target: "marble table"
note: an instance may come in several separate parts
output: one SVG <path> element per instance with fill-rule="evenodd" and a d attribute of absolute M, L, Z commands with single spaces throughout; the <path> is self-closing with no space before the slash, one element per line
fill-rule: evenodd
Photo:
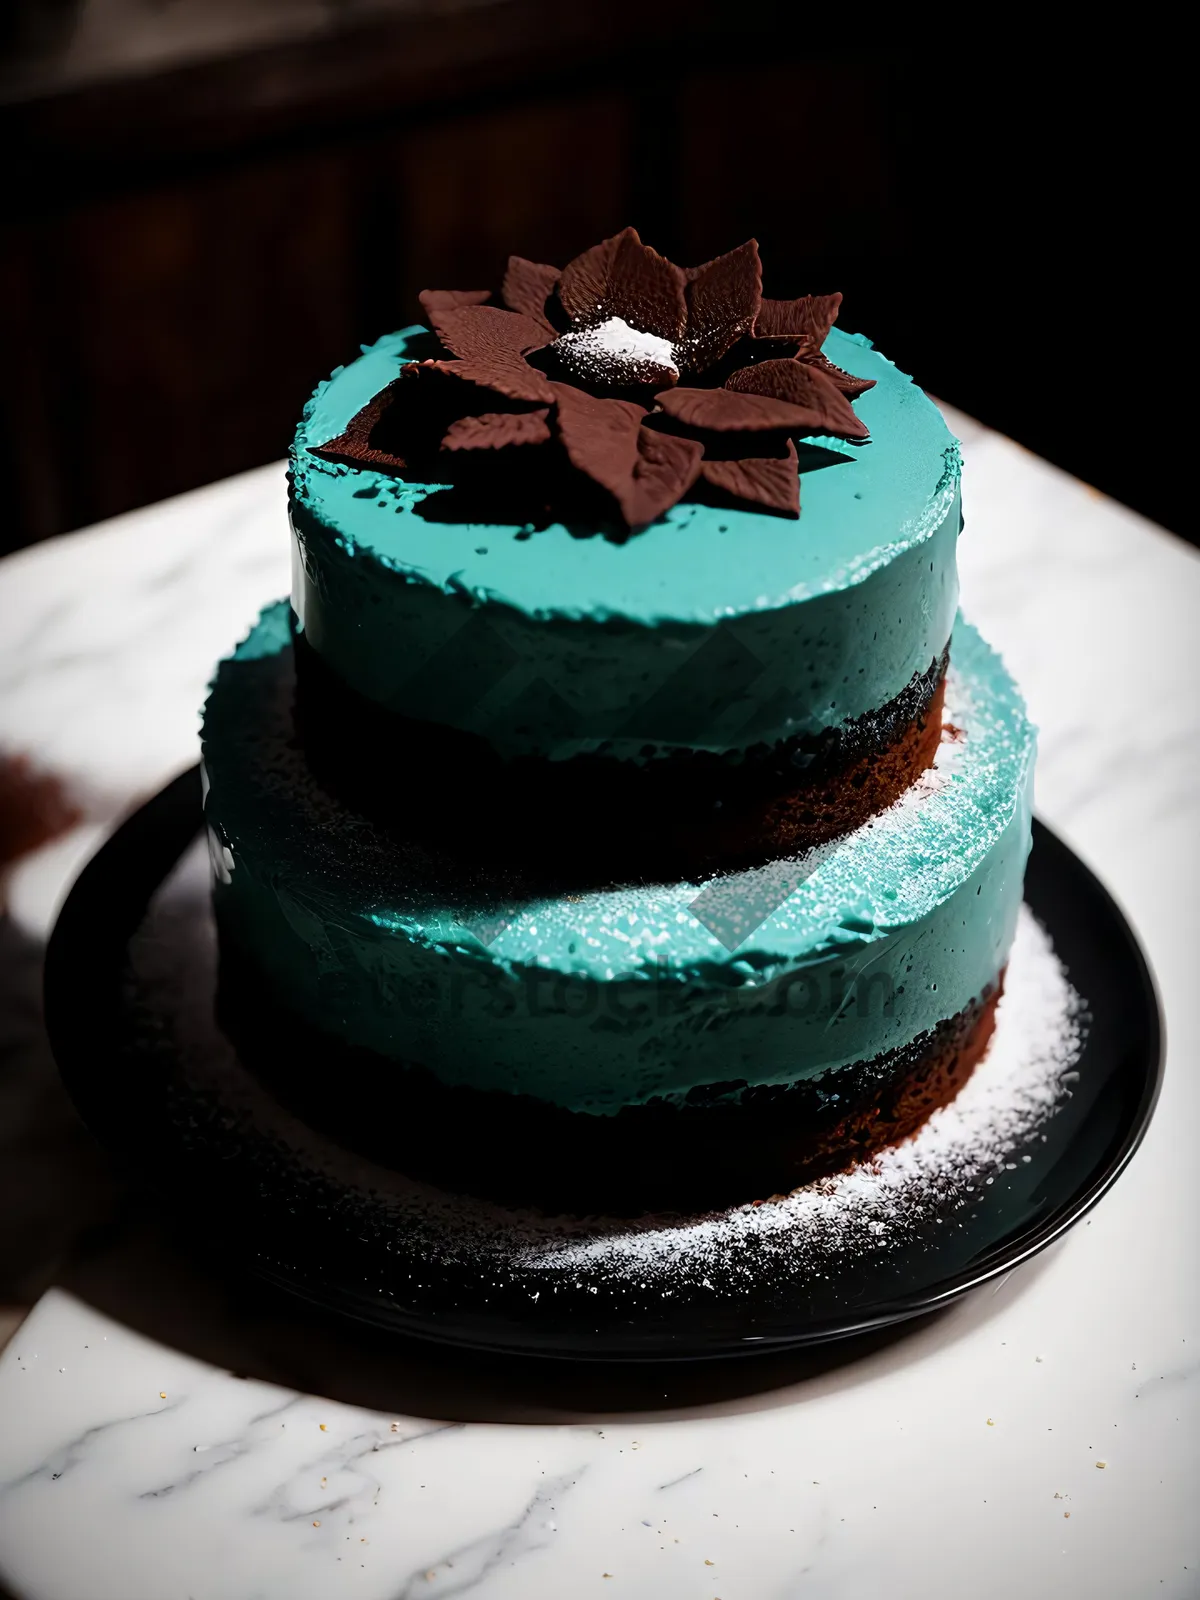
<path fill-rule="evenodd" d="M 201 1266 L 177 1249 L 152 1200 L 114 1174 L 75 1124 L 56 1087 L 33 1002 L 40 945 L 70 879 L 118 815 L 196 758 L 197 709 L 212 664 L 289 580 L 281 469 L 272 466 L 28 551 L 0 565 L 0 753 L 21 752 L 64 784 L 79 821 L 9 873 L 0 1089 L 0 1164 L 7 1221 L 0 1270 L 12 1335 L 0 1364 L 0 1573 L 17 1600 L 436 1600 L 462 1595 L 519 1600 L 851 1600 L 880 1589 L 900 1600 L 1073 1596 L 1112 1600 L 1197 1595 L 1198 1207 L 1195 1186 L 1200 1021 L 1194 1001 L 1200 562 L 1183 544 L 967 418 L 950 415 L 966 446 L 968 527 L 961 544 L 964 608 L 1008 657 L 1042 730 L 1039 811 L 1106 880 L 1141 933 L 1161 989 L 1170 1037 L 1166 1089 L 1141 1154 L 1088 1221 L 1040 1259 L 930 1321 L 823 1353 L 647 1373 L 546 1368 L 389 1343 L 320 1321 Z"/>

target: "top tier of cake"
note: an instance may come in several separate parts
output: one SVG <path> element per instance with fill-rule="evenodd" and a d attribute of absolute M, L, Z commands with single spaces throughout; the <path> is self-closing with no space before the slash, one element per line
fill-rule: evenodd
<path fill-rule="evenodd" d="M 420 353 L 424 329 L 389 334 L 317 389 L 297 432 L 291 460 L 290 509 L 296 544 L 293 605 L 307 644 L 336 680 L 381 710 L 480 736 L 498 755 L 564 758 L 592 751 L 641 762 L 682 749 L 733 753 L 820 734 L 880 710 L 942 659 L 958 602 L 954 545 L 961 525 L 958 450 L 939 413 L 911 380 L 861 338 L 833 329 L 822 348 L 837 366 L 876 385 L 853 403 L 871 438 L 862 446 L 822 437 L 800 442 L 800 520 L 749 509 L 683 501 L 641 532 L 617 538 L 607 529 L 459 521 L 453 489 L 319 458 L 312 451 L 336 435 Z"/>

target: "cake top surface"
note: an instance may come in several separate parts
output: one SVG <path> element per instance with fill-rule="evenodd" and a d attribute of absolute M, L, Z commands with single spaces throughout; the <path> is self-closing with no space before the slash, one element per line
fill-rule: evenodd
<path fill-rule="evenodd" d="M 328 803 L 292 742 L 290 644 L 286 605 L 270 608 L 232 661 L 223 664 L 205 715 L 205 751 L 222 794 L 220 820 L 236 859 L 270 859 L 299 915 L 306 904 L 352 920 L 361 936 L 394 937 L 506 969 L 539 968 L 601 980 L 668 972 L 704 986 L 754 984 L 835 952 L 850 954 L 899 929 L 917 927 L 969 881 L 1024 805 L 1035 737 L 1019 695 L 999 657 L 961 619 L 955 629 L 946 703 L 948 728 L 935 768 L 888 810 L 855 832 L 805 858 L 700 882 L 631 885 L 514 902 L 480 890 L 473 873 L 392 843 Z M 990 907 L 972 897 L 968 913 L 988 921 Z"/>
<path fill-rule="evenodd" d="M 311 452 L 335 436 L 413 360 L 427 334 L 415 327 L 386 336 L 320 386 L 305 411 L 293 451 L 293 516 L 313 519 L 353 552 L 418 583 L 507 607 L 536 618 L 622 619 L 648 625 L 669 620 L 702 624 L 789 605 L 860 582 L 901 552 L 925 540 L 947 515 L 958 485 L 958 449 L 939 412 L 913 382 L 861 337 L 832 329 L 821 349 L 838 368 L 875 386 L 854 400 L 854 410 L 870 432 L 870 442 L 852 445 L 823 435 L 801 441 L 800 520 L 750 508 L 682 501 L 641 531 L 621 540 L 557 523 L 535 529 L 527 524 L 441 520 L 453 516 L 453 495 L 435 483 L 416 483 L 386 471 L 323 460 Z"/>

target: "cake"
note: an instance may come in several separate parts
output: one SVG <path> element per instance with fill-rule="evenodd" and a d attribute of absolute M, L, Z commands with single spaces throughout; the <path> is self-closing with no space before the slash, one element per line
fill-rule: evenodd
<path fill-rule="evenodd" d="M 221 949 L 221 1019 L 245 1058 L 285 1101 L 339 1139 L 424 1181 L 505 1204 L 576 1213 L 698 1210 L 770 1199 L 907 1137 L 958 1091 L 986 1047 L 1019 909 L 1029 836 L 1034 735 L 1005 667 L 957 611 L 956 542 L 962 525 L 959 450 L 934 404 L 865 339 L 837 329 L 838 295 L 767 300 L 754 243 L 694 270 L 678 269 L 626 230 L 559 270 L 512 257 L 500 293 L 441 291 L 422 296 L 429 324 L 386 336 L 318 387 L 299 424 L 289 466 L 294 586 L 220 667 L 203 718 L 204 775 Z"/>

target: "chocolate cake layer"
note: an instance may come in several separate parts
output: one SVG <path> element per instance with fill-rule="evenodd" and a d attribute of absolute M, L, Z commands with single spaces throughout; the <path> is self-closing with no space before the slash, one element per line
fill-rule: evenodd
<path fill-rule="evenodd" d="M 266 1000 L 266 985 L 223 936 L 219 1007 L 221 1023 L 247 1064 L 295 1115 L 358 1153 L 437 1186 L 504 1204 L 556 1213 L 630 1216 L 666 1212 L 692 1213 L 765 1200 L 855 1164 L 911 1135 L 962 1088 L 990 1041 L 1004 977 L 971 1005 L 901 1047 L 787 1086 L 750 1086 L 741 1081 L 693 1088 L 682 1102 L 659 1099 L 624 1107 L 614 1117 L 575 1112 L 525 1095 L 448 1086 L 419 1066 L 405 1065 L 321 1035 Z"/>
<path fill-rule="evenodd" d="M 285 605 L 270 607 L 246 642 L 222 667 L 204 717 L 205 811 L 216 876 L 215 898 L 222 934 L 264 980 L 263 997 L 315 1031 L 403 1066 L 418 1062 L 444 1085 L 529 1097 L 574 1112 L 614 1117 L 627 1105 L 677 1101 L 718 1081 L 780 1086 L 815 1078 L 901 1047 L 968 1006 L 996 980 L 1013 935 L 1028 844 L 1033 733 L 1002 665 L 965 623 L 956 628 L 946 686 L 946 731 L 933 768 L 892 806 L 843 838 L 804 855 L 737 872 L 577 888 L 569 880 L 550 892 L 383 829 L 332 798 L 316 780 L 295 734 L 293 644 Z M 487 795 L 482 795 L 474 826 L 488 825 Z M 620 837 L 626 819 L 615 816 L 608 831 Z"/>
<path fill-rule="evenodd" d="M 560 884 L 566 859 L 582 867 L 581 883 L 656 880 L 753 866 L 819 846 L 848 833 L 891 805 L 934 761 L 941 732 L 947 649 L 880 710 L 809 735 L 751 748 L 734 758 L 700 750 L 678 750 L 642 764 L 589 753 L 558 762 L 535 756 L 503 761 L 483 739 L 450 727 L 391 714 L 342 683 L 298 631 L 295 638 L 297 731 L 315 776 L 333 796 L 405 838 L 447 843 L 466 858 L 518 867 L 525 882 L 536 882 L 553 854 L 552 883 Z"/>

